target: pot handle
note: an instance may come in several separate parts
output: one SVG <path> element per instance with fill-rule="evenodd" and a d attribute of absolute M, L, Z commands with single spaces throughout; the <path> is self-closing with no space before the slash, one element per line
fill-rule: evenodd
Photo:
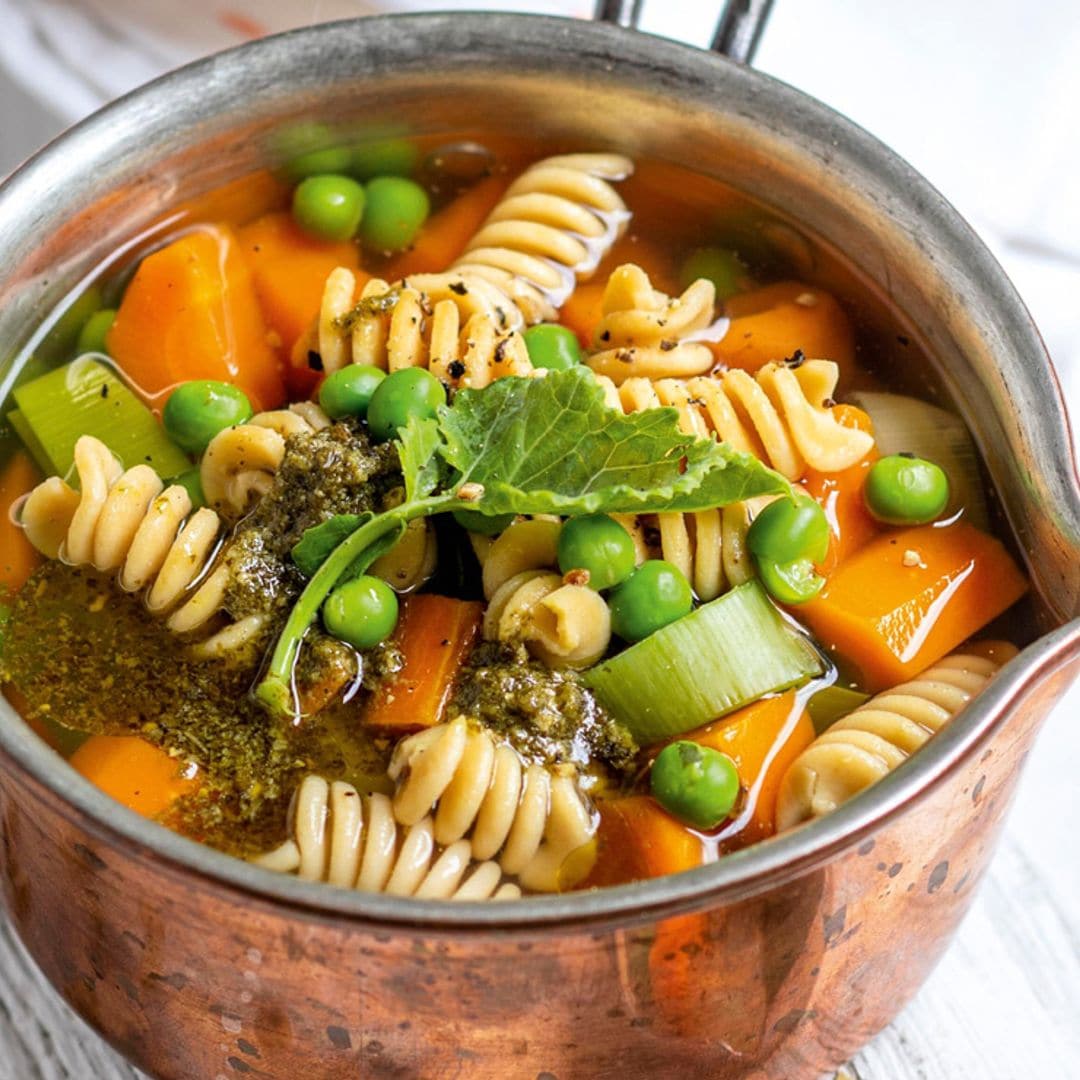
<path fill-rule="evenodd" d="M 725 0 L 710 48 L 739 63 L 749 64 L 752 60 L 771 10 L 773 0 Z M 595 19 L 628 28 L 637 28 L 644 0 L 597 0 L 594 12 Z"/>

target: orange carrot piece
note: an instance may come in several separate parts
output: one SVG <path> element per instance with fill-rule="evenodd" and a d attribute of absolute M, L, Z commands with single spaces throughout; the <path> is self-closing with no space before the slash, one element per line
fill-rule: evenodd
<path fill-rule="evenodd" d="M 110 355 L 147 401 L 160 407 L 167 392 L 176 384 L 185 380 L 205 378 L 231 382 L 246 392 L 255 411 L 276 406 L 284 400 L 284 383 L 277 353 L 271 345 L 248 268 L 232 230 L 222 225 L 194 230 L 144 258 L 125 293 L 107 341 Z"/>
<path fill-rule="evenodd" d="M 882 527 L 867 510 L 863 493 L 867 473 L 880 456 L 875 445 L 862 461 L 840 472 L 826 473 L 810 470 L 802 480 L 807 492 L 824 508 L 830 527 L 830 546 L 825 560 L 818 568 L 820 573 L 827 575 L 840 563 L 881 531 Z M 840 404 L 835 407 L 833 414 L 841 425 L 873 433 L 872 424 L 866 413 L 852 405 Z"/>
<path fill-rule="evenodd" d="M 180 797 L 192 791 L 197 785 L 193 766 L 178 762 L 158 747 L 137 736 L 98 736 L 90 737 L 69 759 L 73 768 L 114 799 L 135 812 L 149 818 L 157 818 L 170 808 Z"/>
<path fill-rule="evenodd" d="M 831 359 L 840 365 L 842 375 L 854 365 L 854 336 L 849 320 L 835 298 L 822 289 L 793 281 L 773 284 L 732 297 L 725 304 L 725 313 L 732 322 L 721 341 L 709 343 L 717 360 L 728 366 L 755 371 L 767 362 L 783 360 L 801 349 L 807 358 Z"/>
<path fill-rule="evenodd" d="M 433 726 L 441 720 L 457 673 L 479 635 L 483 605 L 479 602 L 459 600 L 432 594 L 416 594 L 404 599 L 393 640 L 405 659 L 401 671 L 379 687 L 363 714 L 363 721 L 369 727 L 398 734 Z"/>
<path fill-rule="evenodd" d="M 760 700 L 724 718 L 694 730 L 680 737 L 712 748 L 729 756 L 735 763 L 746 798 L 732 825 L 725 827 L 724 851 L 746 846 L 773 835 L 776 802 L 781 780 L 789 765 L 813 740 L 815 732 L 810 717 L 798 702 L 794 690 L 777 696 Z"/>
<path fill-rule="evenodd" d="M 573 331 L 577 336 L 582 347 L 586 349 L 591 348 L 595 328 L 603 316 L 602 300 L 606 279 L 589 281 L 578 285 L 559 312 L 559 322 Z"/>
<path fill-rule="evenodd" d="M 701 837 L 664 811 L 651 796 L 636 795 L 599 801 L 600 820 L 596 842 L 596 861 L 589 875 L 581 884 L 581 888 L 619 884 L 674 873 L 700 865 L 704 862 L 705 848 Z"/>
<path fill-rule="evenodd" d="M 318 314 L 326 278 L 336 267 L 343 266 L 357 273 L 359 265 L 358 249 L 354 243 L 326 241 L 311 236 L 297 226 L 288 211 L 276 211 L 258 218 L 237 232 L 240 249 L 251 270 L 253 283 L 267 326 L 278 335 L 285 355 Z M 361 286 L 368 276 L 362 275 Z"/>
<path fill-rule="evenodd" d="M 817 598 L 799 607 L 799 615 L 826 647 L 855 664 L 862 674 L 866 690 L 873 693 L 917 675 L 1007 609 L 1026 591 L 1028 582 L 1000 542 L 963 521 L 943 527 L 925 526 L 883 532 L 838 566 Z"/>
<path fill-rule="evenodd" d="M 414 274 L 447 270 L 457 257 L 461 255 L 470 240 L 509 186 L 509 176 L 499 175 L 485 178 L 455 198 L 431 217 L 424 225 L 414 245 L 391 262 L 383 275 L 389 282 Z"/>
<path fill-rule="evenodd" d="M 21 449 L 14 452 L 0 476 L 0 600 L 4 600 L 18 591 L 42 558 L 28 541 L 23 531 L 11 520 L 10 507 L 14 501 L 31 490 L 41 477 L 27 452 Z"/>

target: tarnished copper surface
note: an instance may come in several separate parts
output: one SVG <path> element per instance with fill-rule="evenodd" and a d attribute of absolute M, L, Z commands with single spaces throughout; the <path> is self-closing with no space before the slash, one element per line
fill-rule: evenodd
<path fill-rule="evenodd" d="M 1065 669 L 1036 689 L 997 737 L 894 823 L 797 879 L 743 901 L 668 918 L 570 933 L 513 931 L 458 938 L 414 928 L 375 929 L 346 919 L 295 912 L 183 874 L 148 853 L 98 839 L 6 759 L 0 761 L 1 872 L 5 905 L 25 945 L 66 1000 L 124 1054 L 156 1077 L 254 1076 L 287 1079 L 310 1076 L 626 1077 L 697 1074 L 718 1078 L 808 1079 L 844 1060 L 898 1013 L 936 963 L 984 871 L 1037 724 L 1072 674 Z"/>

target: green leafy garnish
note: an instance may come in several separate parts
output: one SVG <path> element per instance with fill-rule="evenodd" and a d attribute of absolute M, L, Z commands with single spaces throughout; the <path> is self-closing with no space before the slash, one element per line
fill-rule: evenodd
<path fill-rule="evenodd" d="M 373 515 L 369 513 L 364 515 L 350 514 L 339 514 L 317 526 L 307 529 L 300 540 L 291 550 L 291 557 L 305 577 L 311 578 L 333 550 L 348 536 Z"/>
<path fill-rule="evenodd" d="M 750 455 L 740 453 L 723 443 L 682 433 L 675 408 L 662 408 L 626 415 L 609 408 L 591 372 L 581 367 L 535 379 L 503 378 L 480 390 L 460 390 L 435 420 L 412 420 L 398 434 L 406 498 L 398 507 L 359 521 L 329 552 L 330 539 L 342 535 L 346 527 L 322 525 L 306 534 L 297 546 L 313 576 L 292 609 L 256 694 L 273 712 L 286 717 L 292 709 L 291 672 L 301 642 L 327 596 L 344 574 L 352 575 L 361 558 L 370 566 L 372 545 L 384 548 L 388 534 L 396 537 L 410 520 L 448 511 L 468 510 L 490 515 L 553 513 L 566 516 L 590 513 L 645 513 L 705 510 L 758 495 L 791 493 L 786 480 Z"/>

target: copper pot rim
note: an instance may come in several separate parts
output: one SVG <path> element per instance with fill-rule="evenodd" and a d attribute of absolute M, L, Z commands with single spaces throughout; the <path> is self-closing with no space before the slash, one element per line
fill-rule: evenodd
<path fill-rule="evenodd" d="M 505 931 L 542 933 L 635 923 L 749 897 L 801 876 L 861 842 L 927 795 L 986 744 L 1042 682 L 1061 667 L 1080 661 L 1080 617 L 1075 617 L 1032 643 L 1007 665 L 986 691 L 915 757 L 832 814 L 703 867 L 675 875 L 595 891 L 531 897 L 505 904 L 426 901 L 338 889 L 263 870 L 176 834 L 120 806 L 72 769 L 30 730 L 7 701 L 0 701 L 0 752 L 52 796 L 62 816 L 110 846 L 119 846 L 136 857 L 158 860 L 167 871 L 211 888 L 230 890 L 239 900 L 290 909 L 297 917 L 385 927 L 417 928 L 459 936 Z M 206 75 L 261 61 L 271 68 L 278 50 L 308 46 L 344 32 L 376 33 L 406 20 L 413 35 L 438 43 L 448 19 L 474 24 L 474 32 L 502 43 L 521 28 L 540 36 L 572 24 L 575 42 L 585 38 L 624 72 L 649 68 L 665 59 L 680 72 L 720 64 L 729 77 L 750 80 L 757 94 L 792 106 L 841 132 L 864 168 L 870 163 L 909 196 L 934 206 L 936 228 L 968 249 L 995 300 L 1039 358 L 1039 370 L 1056 394 L 1052 410 L 1065 443 L 1072 445 L 1056 376 L 1026 309 L 996 261 L 948 202 L 901 158 L 856 125 L 805 94 L 773 78 L 698 49 L 611 26 L 545 16 L 474 13 L 375 16 L 319 25 L 265 38 L 190 64 L 135 90 L 81 122 L 34 156 L 3 184 L 2 194 L 34 186 L 36 170 L 53 165 L 75 141 L 106 141 L 109 123 L 158 95 L 178 95 L 204 88 Z M 1067 518 L 1078 519 L 1080 494 L 1073 469 L 1073 504 L 1063 507 Z"/>

